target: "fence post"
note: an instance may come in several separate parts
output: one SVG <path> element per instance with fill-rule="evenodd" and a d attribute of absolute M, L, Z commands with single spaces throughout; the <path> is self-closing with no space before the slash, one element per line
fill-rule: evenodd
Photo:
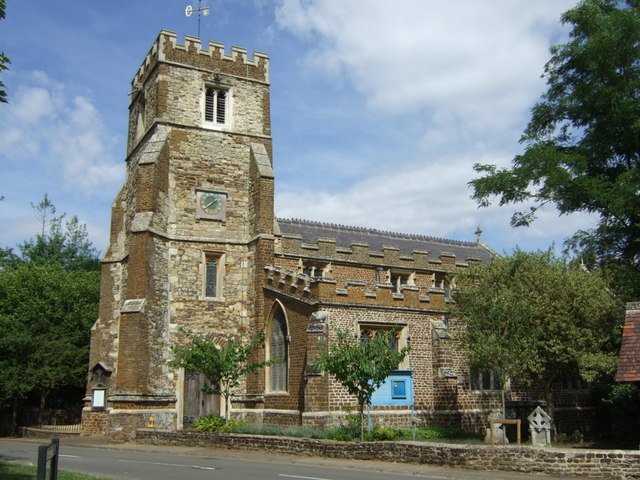
<path fill-rule="evenodd" d="M 50 471 L 49 480 L 57 480 L 59 447 L 59 438 L 54 438 L 49 445 L 42 445 L 38 447 L 38 457 L 37 480 L 46 480 L 47 463 L 51 462 L 49 467 Z"/>

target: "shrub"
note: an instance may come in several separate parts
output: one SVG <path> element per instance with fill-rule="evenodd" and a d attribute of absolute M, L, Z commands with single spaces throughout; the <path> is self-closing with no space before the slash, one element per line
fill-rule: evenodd
<path fill-rule="evenodd" d="M 472 439 L 481 438 L 481 435 L 469 433 L 457 428 L 439 427 L 431 427 L 427 428 L 416 428 L 416 439 L 425 440 L 449 440 Z"/>
<path fill-rule="evenodd" d="M 326 438 L 339 441 L 351 441 L 360 437 L 360 415 L 350 413 L 350 410 L 347 410 L 344 423 L 338 427 L 330 430 L 326 434 Z"/>
<path fill-rule="evenodd" d="M 361 420 L 360 415 L 347 412 L 345 419 L 345 423 L 342 427 L 346 429 L 352 436 L 354 438 L 359 438 L 361 429 Z"/>
<path fill-rule="evenodd" d="M 225 419 L 216 415 L 210 415 L 208 416 L 202 417 L 195 420 L 191 423 L 192 427 L 199 431 L 206 432 L 213 432 L 220 431 L 225 425 Z"/>
<path fill-rule="evenodd" d="M 328 431 L 326 434 L 326 438 L 333 440 L 340 441 L 352 441 L 357 436 L 354 436 L 352 431 L 346 427 L 342 426 Z"/>
<path fill-rule="evenodd" d="M 366 434 L 366 440 L 371 441 L 393 441 L 397 440 L 402 436 L 400 431 L 394 429 L 390 427 L 375 425 L 372 429 L 372 431 Z"/>
<path fill-rule="evenodd" d="M 222 433 L 247 433 L 243 431 L 248 425 L 246 420 L 242 419 L 230 419 L 221 426 L 218 431 Z"/>
<path fill-rule="evenodd" d="M 315 429 L 310 427 L 304 426 L 290 426 L 292 427 L 287 427 L 283 430 L 282 435 L 286 436 L 308 438 L 325 438 L 327 433 L 323 430 Z"/>
<path fill-rule="evenodd" d="M 593 392 L 595 399 L 598 423 L 597 428 L 598 433 L 602 439 L 612 442 L 619 448 L 637 448 L 640 440 L 640 418 L 637 413 L 640 408 L 640 390 L 635 384 L 607 384 L 599 387 Z"/>
<path fill-rule="evenodd" d="M 360 416 L 355 414 L 347 414 L 344 422 L 341 426 L 327 431 L 303 426 L 284 426 L 264 424 L 252 424 L 243 419 L 233 419 L 226 421 L 221 417 L 214 415 L 199 418 L 192 423 L 192 427 L 199 431 L 206 432 L 235 433 L 246 434 L 316 438 L 325 438 L 338 441 L 352 441 L 360 438 Z M 436 440 L 443 441 L 481 438 L 481 436 L 468 433 L 456 428 L 430 427 L 416 429 L 416 439 L 429 441 Z M 375 425 L 371 432 L 366 433 L 366 441 L 394 441 L 413 438 L 412 430 L 399 430 L 381 425 Z"/>

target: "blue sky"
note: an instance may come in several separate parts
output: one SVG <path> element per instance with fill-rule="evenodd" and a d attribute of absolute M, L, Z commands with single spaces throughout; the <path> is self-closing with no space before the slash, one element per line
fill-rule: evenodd
<path fill-rule="evenodd" d="M 473 163 L 507 164 L 522 148 L 518 141 L 529 117 L 529 111 L 546 87 L 540 77 L 551 45 L 566 39 L 567 29 L 559 23 L 560 14 L 575 4 L 574 0 L 393 0 L 201 0 L 212 12 L 200 18 L 200 38 L 211 40 L 267 53 L 270 57 L 277 216 L 474 241 L 476 227 L 482 227 L 484 241 L 499 252 L 510 252 L 516 246 L 528 250 L 557 245 L 578 229 L 591 227 L 595 219 L 586 215 L 562 216 L 549 207 L 529 229 L 512 229 L 508 223 L 514 207 L 477 208 L 466 182 L 474 178 Z M 198 18 L 184 16 L 186 5 L 198 6 L 198 0 L 113 0 L 109 2 L 86 2 L 70 0 L 8 0 L 6 20 L 0 21 L 0 47 L 11 60 L 10 70 L 0 73 L 8 91 L 10 104 L 0 104 L 0 196 L 0 246 L 11 246 L 36 234 L 40 226 L 30 206 L 47 193 L 61 212 L 77 216 L 86 224 L 94 245 L 103 252 L 108 238 L 111 204 L 124 179 L 124 162 L 130 81 L 161 29 L 173 30 L 182 44 L 185 36 L 198 34 Z"/>

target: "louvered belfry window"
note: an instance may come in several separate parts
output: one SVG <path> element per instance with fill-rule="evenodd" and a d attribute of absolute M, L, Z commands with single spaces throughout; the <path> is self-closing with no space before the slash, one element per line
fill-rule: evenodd
<path fill-rule="evenodd" d="M 207 87 L 205 97 L 205 121 L 221 124 L 224 124 L 226 120 L 227 94 L 227 90 L 211 87 Z"/>
<path fill-rule="evenodd" d="M 273 362 L 270 367 L 270 391 L 287 391 L 287 379 L 288 375 L 287 366 L 287 341 L 284 314 L 280 308 L 275 315 L 272 321 L 269 339 L 270 358 Z"/>

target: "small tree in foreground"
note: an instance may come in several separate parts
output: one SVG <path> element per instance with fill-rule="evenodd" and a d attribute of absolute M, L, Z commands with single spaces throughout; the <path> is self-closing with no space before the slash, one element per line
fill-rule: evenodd
<path fill-rule="evenodd" d="M 189 335 L 190 345 L 175 344 L 170 346 L 170 350 L 175 359 L 169 362 L 170 366 L 183 368 L 188 371 L 202 373 L 208 381 L 202 389 L 204 393 L 222 395 L 225 401 L 225 418 L 228 422 L 230 415 L 230 401 L 232 390 L 240 384 L 240 377 L 252 373 L 270 364 L 271 362 L 256 362 L 251 360 L 252 354 L 265 344 L 265 336 L 263 331 L 247 339 L 245 334 L 219 345 L 205 336 Z"/>
<path fill-rule="evenodd" d="M 398 351 L 391 340 L 395 332 L 381 332 L 367 342 L 362 342 L 346 331 L 338 330 L 336 342 L 331 344 L 328 352 L 322 352 L 319 359 L 314 363 L 318 370 L 332 374 L 348 391 L 357 398 L 360 420 L 360 439 L 364 442 L 364 412 L 365 406 L 369 405 L 373 394 L 381 385 L 392 371 L 396 369 L 411 349 L 407 346 Z"/>

